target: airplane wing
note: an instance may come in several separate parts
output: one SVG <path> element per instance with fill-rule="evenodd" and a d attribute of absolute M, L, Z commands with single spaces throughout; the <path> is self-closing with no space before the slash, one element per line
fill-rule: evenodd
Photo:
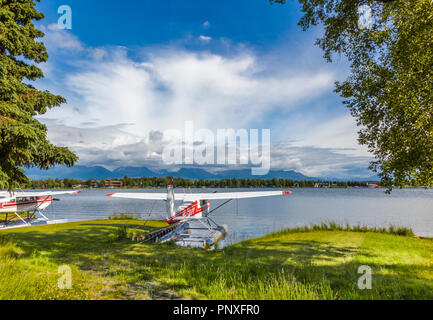
<path fill-rule="evenodd" d="M 76 190 L 74 191 L 54 191 L 34 192 L 22 192 L 14 193 L 13 196 L 16 197 L 33 197 L 50 196 L 66 194 L 77 194 L 81 192 L 82 191 Z"/>
<path fill-rule="evenodd" d="M 255 192 L 240 192 L 218 193 L 192 193 L 176 194 L 175 196 L 176 200 L 190 201 L 203 200 L 213 200 L 236 199 L 255 198 L 259 197 L 280 196 L 284 195 L 288 195 L 292 193 L 291 191 L 259 191 Z M 167 200 L 167 193 L 113 193 L 106 195 L 112 197 L 133 199 L 150 200 Z"/>
<path fill-rule="evenodd" d="M 244 192 L 237 192 L 215 193 L 205 193 L 185 194 L 184 201 L 205 200 L 221 200 L 238 199 L 255 198 L 264 197 L 277 196 L 288 195 L 293 192 L 286 190 L 288 191 L 266 191 Z"/>
<path fill-rule="evenodd" d="M 110 193 L 112 194 L 108 194 L 105 196 L 120 198 L 136 199 L 147 200 L 166 200 L 167 198 L 167 193 Z"/>

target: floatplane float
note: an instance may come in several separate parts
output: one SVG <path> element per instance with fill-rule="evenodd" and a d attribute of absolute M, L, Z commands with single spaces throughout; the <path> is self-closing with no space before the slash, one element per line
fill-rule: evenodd
<path fill-rule="evenodd" d="M 60 201 L 52 196 L 67 194 L 77 194 L 81 191 L 45 191 L 43 192 L 20 192 L 16 193 L 0 192 L 0 214 L 4 214 L 5 218 L 0 220 L 0 229 L 6 229 L 32 226 L 39 225 L 65 223 L 69 220 L 51 220 L 44 215 L 43 211 L 51 205 L 53 201 Z"/>
<path fill-rule="evenodd" d="M 173 180 L 168 185 L 166 193 L 115 193 L 107 194 L 108 197 L 147 200 L 157 200 L 166 201 L 167 207 L 167 221 L 171 226 L 156 231 L 150 234 L 148 238 L 161 243 L 172 242 L 182 246 L 204 247 L 206 248 L 211 247 L 223 239 L 224 239 L 228 232 L 227 225 L 219 225 L 209 217 L 211 213 L 233 200 L 241 199 L 288 195 L 292 193 L 291 191 L 269 191 L 209 193 L 189 193 L 177 194 L 175 199 Z M 224 203 L 210 211 L 210 204 L 209 200 L 226 200 Z M 181 205 L 175 209 L 175 200 L 182 200 Z"/>

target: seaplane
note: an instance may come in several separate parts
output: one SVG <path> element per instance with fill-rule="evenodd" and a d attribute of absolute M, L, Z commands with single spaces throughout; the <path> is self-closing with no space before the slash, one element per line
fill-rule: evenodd
<path fill-rule="evenodd" d="M 157 200 L 166 201 L 166 205 L 167 223 L 174 226 L 165 228 L 158 234 L 163 236 L 159 238 L 159 242 L 167 242 L 172 241 L 180 245 L 189 246 L 193 243 L 203 244 L 206 247 L 210 247 L 220 241 L 227 235 L 228 229 L 226 225 L 221 226 L 214 222 L 209 216 L 213 212 L 233 200 L 255 198 L 290 195 L 293 192 L 289 190 L 283 191 L 265 191 L 243 192 L 185 193 L 175 195 L 174 190 L 174 184 L 172 180 L 168 185 L 166 193 L 113 193 L 107 194 L 108 197 L 147 200 Z M 210 204 L 210 200 L 224 200 L 226 201 L 211 211 Z M 181 203 L 176 209 L 175 204 L 175 200 L 180 200 Z M 204 236 L 203 231 L 208 231 Z M 167 234 L 165 230 L 171 230 Z M 201 223 L 202 227 L 196 225 Z"/>
<path fill-rule="evenodd" d="M 0 229 L 23 227 L 35 225 L 50 224 L 63 222 L 67 221 L 50 221 L 42 212 L 51 205 L 53 201 L 59 201 L 52 196 L 67 194 L 77 194 L 81 192 L 77 190 L 75 191 L 55 191 L 33 192 L 20 192 L 14 193 L 4 192 L 0 192 L 0 213 L 5 218 L 0 220 Z"/>

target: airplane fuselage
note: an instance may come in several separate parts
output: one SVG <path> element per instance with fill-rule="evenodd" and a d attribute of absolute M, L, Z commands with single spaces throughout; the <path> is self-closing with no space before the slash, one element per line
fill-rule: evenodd
<path fill-rule="evenodd" d="M 168 224 L 172 224 L 185 219 L 192 218 L 200 218 L 207 215 L 210 210 L 210 205 L 209 200 L 198 200 L 192 201 L 182 203 L 182 205 L 178 207 L 174 216 L 167 220 Z"/>
<path fill-rule="evenodd" d="M 0 200 L 0 213 L 10 213 L 29 212 L 33 212 L 37 210 L 43 210 L 52 204 L 53 198 L 50 196 L 41 196 L 37 197 L 18 197 L 10 198 L 5 201 Z"/>

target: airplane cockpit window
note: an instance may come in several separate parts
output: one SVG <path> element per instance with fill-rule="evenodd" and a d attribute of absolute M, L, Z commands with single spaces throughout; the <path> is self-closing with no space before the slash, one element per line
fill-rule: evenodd
<path fill-rule="evenodd" d="M 19 197 L 21 198 L 17 198 L 17 202 L 21 203 L 30 201 L 30 197 Z"/>

